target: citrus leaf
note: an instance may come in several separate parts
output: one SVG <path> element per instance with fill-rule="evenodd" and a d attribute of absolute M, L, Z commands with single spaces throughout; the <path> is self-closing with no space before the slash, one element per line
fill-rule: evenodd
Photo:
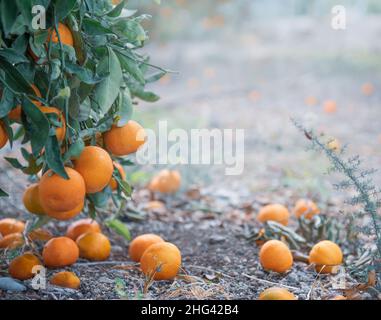
<path fill-rule="evenodd" d="M 61 21 L 66 18 L 75 7 L 76 3 L 77 5 L 77 0 L 64 0 L 66 1 L 58 0 L 54 0 L 54 5 L 57 19 L 60 21 Z"/>
<path fill-rule="evenodd" d="M 126 124 L 131 118 L 133 112 L 133 108 L 131 96 L 129 91 L 127 87 L 120 95 L 119 105 L 118 106 L 118 110 L 116 114 L 116 116 L 118 120 L 118 125 L 122 126 Z"/>
<path fill-rule="evenodd" d="M 5 37 L 9 37 L 8 36 L 11 31 L 17 17 L 18 13 L 18 9 L 16 4 L 15 1 L 11 1 L 3 0 L 0 3 L 0 17 L 2 25 L 5 35 Z"/>
<path fill-rule="evenodd" d="M 14 96 L 12 92 L 7 88 L 4 88 L 2 96 L 0 102 L 0 118 L 2 118 L 6 116 L 11 110 L 14 106 L 15 105 L 14 100 Z"/>
<path fill-rule="evenodd" d="M 106 226 L 113 230 L 118 234 L 122 236 L 127 240 L 130 241 L 131 239 L 131 235 L 129 230 L 125 224 L 118 219 L 110 219 L 105 221 Z"/>
<path fill-rule="evenodd" d="M 0 79 L 4 84 L 6 86 L 16 93 L 24 93 L 32 95 L 35 94 L 30 85 L 21 73 L 17 69 L 17 68 L 7 61 L 4 57 L 0 56 L 0 69 L 4 71 L 4 77 L 0 72 Z"/>
<path fill-rule="evenodd" d="M 64 157 L 64 161 L 66 161 L 72 158 L 77 158 L 82 152 L 85 146 L 84 141 L 81 139 L 79 139 L 69 147 L 69 150 L 65 153 Z"/>
<path fill-rule="evenodd" d="M 0 197 L 8 197 L 9 196 L 8 193 L 6 193 L 1 187 L 0 190 Z"/>
<path fill-rule="evenodd" d="M 127 56 L 117 51 L 116 53 L 119 59 L 121 67 L 126 71 L 135 79 L 141 84 L 144 85 L 145 83 L 144 75 L 143 74 L 139 67 L 138 63 L 131 57 L 127 57 Z"/>
<path fill-rule="evenodd" d="M 15 50 L 15 49 L 6 48 L 0 50 L 0 56 L 1 56 L 6 59 L 6 60 L 12 64 L 25 63 L 29 62 L 27 58 L 22 54 Z"/>
<path fill-rule="evenodd" d="M 98 83 L 104 79 L 104 77 L 100 77 L 95 75 L 92 71 L 86 68 L 81 67 L 75 64 L 68 62 L 65 65 L 65 69 L 68 73 L 75 74 L 78 78 L 78 79 L 87 84 L 94 84 Z"/>
<path fill-rule="evenodd" d="M 108 48 L 108 53 L 106 57 L 99 63 L 97 73 L 100 75 L 106 74 L 110 74 L 96 86 L 94 92 L 94 101 L 101 109 L 105 113 L 109 110 L 111 106 L 117 98 L 122 79 L 122 73 L 120 64 L 118 59 L 114 52 L 111 48 Z"/>
<path fill-rule="evenodd" d="M 47 141 L 49 134 L 50 127 L 49 122 L 46 116 L 41 112 L 39 108 L 28 99 L 23 99 L 22 108 L 27 117 L 27 118 L 24 124 L 27 133 L 31 141 L 32 151 L 34 156 L 37 156 L 42 149 L 45 145 Z"/>
<path fill-rule="evenodd" d="M 61 152 L 59 144 L 56 136 L 55 134 L 48 137 L 45 148 L 45 155 L 46 161 L 50 169 L 51 169 L 56 173 L 62 177 L 66 179 L 70 179 L 66 172 L 64 167 L 64 163 L 61 156 Z"/>
<path fill-rule="evenodd" d="M 122 180 L 119 176 L 115 175 L 113 175 L 114 178 L 117 182 L 123 194 L 124 194 L 128 197 L 130 197 L 132 193 L 132 188 L 126 180 Z"/>
<path fill-rule="evenodd" d="M 116 17 L 120 16 L 121 13 L 127 2 L 127 0 L 123 0 L 109 12 L 108 11 L 107 16 L 112 17 Z"/>

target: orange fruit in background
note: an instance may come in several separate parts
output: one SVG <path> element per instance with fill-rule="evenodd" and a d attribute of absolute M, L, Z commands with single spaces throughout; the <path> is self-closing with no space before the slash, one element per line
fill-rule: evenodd
<path fill-rule="evenodd" d="M 0 120 L 0 149 L 4 147 L 8 141 L 8 136 L 6 131 L 4 127 L 4 125 Z"/>
<path fill-rule="evenodd" d="M 17 122 L 21 122 L 21 117 L 22 109 L 21 105 L 17 105 L 15 108 L 10 111 L 8 115 L 9 119 Z M 42 96 L 40 91 L 33 83 L 31 86 L 37 97 L 41 98 Z M 40 102 L 37 100 L 32 100 L 32 104 L 33 103 L 37 106 L 41 106 L 41 102 Z"/>
<path fill-rule="evenodd" d="M 265 206 L 261 208 L 257 216 L 257 220 L 262 223 L 266 222 L 267 221 L 275 221 L 286 226 L 288 225 L 288 222 L 290 214 L 288 210 L 285 206 L 278 204 L 271 204 Z"/>
<path fill-rule="evenodd" d="M 284 243 L 278 240 L 269 240 L 261 247 L 259 255 L 261 265 L 265 270 L 270 271 L 278 272 L 279 273 L 283 273 L 287 271 L 292 267 L 293 263 L 293 257 L 291 252 L 288 246 Z"/>
<path fill-rule="evenodd" d="M 294 208 L 294 213 L 297 218 L 303 217 L 307 219 L 312 219 L 313 216 L 320 213 L 320 211 L 316 204 L 312 201 L 307 199 L 299 199 L 296 203 L 296 204 Z"/>
<path fill-rule="evenodd" d="M 83 234 L 77 238 L 76 242 L 79 248 L 80 252 L 80 257 L 93 261 L 101 261 L 105 260 L 109 257 L 111 250 L 111 245 L 109 240 L 104 234 L 97 232 L 90 232 Z"/>
<path fill-rule="evenodd" d="M 58 141 L 63 141 L 65 137 L 66 131 L 66 124 L 65 119 L 63 114 L 58 108 L 45 106 L 41 106 L 40 109 L 43 113 L 47 114 L 52 113 L 56 114 L 58 117 L 58 122 L 60 123 L 61 127 L 57 127 L 56 130 L 56 134 Z"/>
<path fill-rule="evenodd" d="M 23 245 L 24 243 L 24 239 L 22 233 L 12 233 L 10 234 L 9 234 L 0 239 L 0 249 L 14 249 Z"/>
<path fill-rule="evenodd" d="M 67 271 L 63 271 L 61 272 L 56 273 L 51 277 L 50 282 L 53 286 L 54 285 L 62 287 L 74 289 L 78 289 L 80 286 L 80 279 L 72 272 Z"/>
<path fill-rule="evenodd" d="M 39 186 L 37 183 L 30 185 L 25 191 L 23 195 L 23 203 L 26 209 L 31 213 L 39 215 L 43 215 L 45 214 L 44 210 L 41 205 L 39 197 Z"/>
<path fill-rule="evenodd" d="M 74 164 L 74 169 L 81 174 L 85 182 L 86 188 L 86 193 L 95 193 L 100 191 L 104 189 L 109 183 L 111 179 L 112 175 L 114 169 L 112 160 L 109 154 L 103 149 L 97 146 L 86 146 L 83 150 L 79 158 L 75 159 Z"/>
<path fill-rule="evenodd" d="M 305 104 L 308 106 L 314 106 L 318 104 L 318 101 L 316 97 L 312 96 L 309 96 L 305 98 Z"/>
<path fill-rule="evenodd" d="M 64 221 L 69 220 L 75 217 L 80 214 L 84 207 L 84 199 L 81 203 L 74 208 L 70 210 L 66 211 L 59 211 L 49 210 L 51 209 L 46 210 L 46 215 L 50 217 L 54 218 L 57 220 Z"/>
<path fill-rule="evenodd" d="M 258 301 L 259 300 L 297 300 L 293 293 L 289 292 L 287 289 L 278 287 L 272 287 L 267 289 L 260 293 Z"/>
<path fill-rule="evenodd" d="M 314 245 L 309 254 L 309 263 L 314 264 L 317 272 L 326 274 L 327 273 L 335 273 L 338 266 L 342 264 L 343 260 L 343 255 L 341 250 L 339 246 L 333 242 L 328 240 L 324 240 Z"/>
<path fill-rule="evenodd" d="M 335 101 L 333 100 L 325 100 L 323 104 L 323 109 L 325 113 L 335 113 L 337 110 L 337 105 Z"/>
<path fill-rule="evenodd" d="M 3 236 L 5 236 L 12 233 L 21 233 L 24 231 L 25 225 L 23 222 L 12 218 L 5 218 L 0 220 L 0 234 Z"/>
<path fill-rule="evenodd" d="M 339 141 L 340 140 L 334 139 L 330 141 L 327 144 L 327 146 L 330 150 L 335 151 L 339 151 L 341 147 L 341 145 Z"/>
<path fill-rule="evenodd" d="M 146 249 L 142 256 L 140 260 L 140 266 L 142 271 L 146 276 L 155 280 L 168 280 L 174 278 L 177 274 L 180 268 L 181 264 L 181 253 L 179 249 L 173 244 L 168 242 L 158 242 L 160 243 L 153 244 Z"/>
<path fill-rule="evenodd" d="M 26 253 L 22 255 L 17 257 L 11 261 L 8 271 L 12 278 L 14 278 L 20 280 L 26 280 L 34 277 L 35 275 L 32 271 L 35 266 L 42 265 L 41 261 L 36 256 L 31 253 Z"/>
<path fill-rule="evenodd" d="M 361 91 L 363 95 L 368 96 L 372 95 L 374 92 L 374 88 L 373 84 L 368 82 L 369 83 L 364 83 L 361 87 Z"/>
<path fill-rule="evenodd" d="M 74 42 L 72 34 L 70 30 L 65 24 L 59 22 L 58 27 L 58 32 L 62 44 L 74 47 Z M 55 30 L 55 28 L 51 28 L 49 32 L 49 34 L 47 40 L 48 42 L 51 38 L 51 41 L 55 43 L 59 43 L 58 35 L 57 34 Z"/>
<path fill-rule="evenodd" d="M 334 297 L 328 300 L 349 300 L 347 298 L 341 295 L 338 295 Z"/>
<path fill-rule="evenodd" d="M 181 185 L 181 177 L 180 173 L 176 170 L 170 170 L 164 169 L 166 170 L 161 170 L 157 175 L 153 177 L 148 187 L 151 191 L 155 192 L 166 193 L 174 193 L 178 191 Z"/>
<path fill-rule="evenodd" d="M 42 254 L 44 263 L 46 267 L 55 268 L 67 266 L 74 264 L 77 260 L 79 256 L 79 250 L 77 244 L 71 239 L 67 237 L 56 237 L 48 241 L 44 246 Z"/>
<path fill-rule="evenodd" d="M 144 207 L 144 209 L 149 210 L 153 210 L 164 209 L 165 207 L 164 203 L 160 201 L 155 200 L 153 201 L 149 201 Z"/>
<path fill-rule="evenodd" d="M 53 238 L 53 237 L 52 233 L 45 229 L 39 228 L 32 231 L 28 234 L 28 238 L 33 241 L 48 241 Z"/>
<path fill-rule="evenodd" d="M 61 212 L 62 213 L 76 209 L 83 204 L 86 192 L 85 183 L 81 175 L 73 169 L 69 167 L 65 167 L 65 170 L 69 177 L 69 179 L 67 180 L 50 170 L 43 174 L 39 184 L 39 194 L 40 202 L 46 213 L 46 214 L 50 215 L 53 211 L 53 215 Z"/>
<path fill-rule="evenodd" d="M 119 156 L 127 155 L 136 152 L 140 146 L 144 144 L 146 139 L 146 134 L 143 127 L 135 121 L 129 120 L 124 126 L 120 127 L 113 125 L 111 129 L 103 134 L 104 143 L 107 150 L 114 155 Z"/>
<path fill-rule="evenodd" d="M 160 236 L 153 234 L 143 234 L 133 239 L 129 247 L 129 255 L 132 261 L 139 262 L 145 250 L 153 244 L 161 242 L 165 242 L 164 241 Z"/>
<path fill-rule="evenodd" d="M 122 180 L 126 180 L 126 174 L 123 167 L 118 163 L 114 161 L 113 164 L 114 166 L 118 171 Z M 109 185 L 112 190 L 116 190 L 118 186 L 118 184 L 115 178 L 111 178 Z"/>
<path fill-rule="evenodd" d="M 75 241 L 79 236 L 88 232 L 101 232 L 101 229 L 98 223 L 94 220 L 90 218 L 86 218 L 88 219 L 81 219 L 76 221 L 69 225 L 67 229 L 66 236 L 70 238 Z"/>

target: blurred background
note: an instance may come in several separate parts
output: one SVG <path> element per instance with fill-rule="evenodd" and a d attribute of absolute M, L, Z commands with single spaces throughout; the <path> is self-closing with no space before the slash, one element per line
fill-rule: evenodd
<path fill-rule="evenodd" d="M 218 166 L 178 166 L 188 184 L 202 184 L 249 192 L 291 189 L 302 195 L 312 193 L 327 198 L 332 192 L 331 182 L 336 178 L 325 175 L 328 164 L 324 156 L 307 150 L 308 141 L 291 123 L 290 118 L 296 118 L 305 126 L 338 141 L 341 146 L 348 144 L 348 154 L 361 154 L 366 167 L 379 168 L 381 163 L 381 71 L 381 44 L 378 40 L 381 35 L 381 2 L 377 0 L 355 0 L 349 1 L 311 0 L 163 0 L 160 5 L 151 0 L 131 0 L 128 6 L 153 17 L 144 21 L 150 40 L 144 51 L 150 55 L 152 63 L 179 72 L 164 77 L 150 88 L 161 96 L 159 102 L 152 104 L 140 104 L 134 116 L 148 127 L 155 128 L 158 120 L 168 120 L 170 128 L 245 128 L 245 169 L 243 175 L 227 177 Z M 332 8 L 339 4 L 346 8 L 346 30 L 334 30 L 331 26 Z M 132 180 L 144 181 L 146 175 L 140 171 L 131 174 Z M 377 172 L 375 179 L 381 183 L 381 176 Z"/>

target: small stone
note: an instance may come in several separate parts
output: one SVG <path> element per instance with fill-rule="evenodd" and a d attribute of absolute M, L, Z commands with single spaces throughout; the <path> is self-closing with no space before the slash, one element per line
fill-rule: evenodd
<path fill-rule="evenodd" d="M 222 243 L 224 242 L 226 238 L 223 236 L 213 235 L 215 236 L 211 236 L 209 239 L 209 243 L 211 244 L 215 244 Z"/>
<path fill-rule="evenodd" d="M 26 290 L 26 286 L 25 286 L 18 281 L 13 279 L 9 277 L 4 277 L 0 278 L 0 289 L 6 291 L 8 291 L 21 292 Z"/>

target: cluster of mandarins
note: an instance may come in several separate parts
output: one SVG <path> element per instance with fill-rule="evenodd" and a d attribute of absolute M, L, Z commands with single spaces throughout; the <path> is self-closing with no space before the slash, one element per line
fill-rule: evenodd
<path fill-rule="evenodd" d="M 33 252 L 27 252 L 13 259 L 9 265 L 9 273 L 14 279 L 25 280 L 33 278 L 37 274 L 35 267 L 43 265 L 48 268 L 61 268 L 70 266 L 77 262 L 79 257 L 92 261 L 104 261 L 110 256 L 111 246 L 109 239 L 101 231 L 100 225 L 94 220 L 88 218 L 75 221 L 68 226 L 65 236 L 53 237 L 47 230 L 41 229 L 34 230 L 27 235 L 28 240 L 45 242 L 41 255 Z M 136 262 L 140 262 L 141 269 L 147 279 L 160 280 L 173 279 L 177 274 L 181 265 L 181 254 L 179 249 L 173 244 L 165 241 L 159 236 L 152 234 L 145 234 L 137 237 L 130 243 L 129 254 L 131 259 Z M 24 244 L 24 239 L 22 234 L 25 230 L 25 223 L 14 219 L 7 218 L 0 221 L 0 248 L 14 248 Z M 73 272 L 63 271 L 54 274 L 50 280 L 51 284 L 74 289 L 78 289 L 80 285 L 80 280 Z"/>
<path fill-rule="evenodd" d="M 260 249 L 259 256 L 260 263 L 265 270 L 280 273 L 284 273 L 290 270 L 293 265 L 293 256 L 291 251 L 287 245 L 283 242 L 278 240 L 269 240 L 264 243 Z M 343 261 L 343 255 L 339 246 L 333 242 L 328 240 L 323 240 L 314 245 L 310 251 L 308 258 L 309 264 L 314 266 L 317 272 L 326 274 L 335 273 Z M 262 208 L 259 212 L 257 216 L 258 221 L 262 223 L 269 221 L 275 221 L 283 225 L 287 226 L 289 221 L 290 215 L 289 210 L 284 206 L 280 204 L 270 204 Z M 297 201 L 293 211 L 296 217 L 299 218 L 311 219 L 316 215 L 320 213 L 318 206 L 312 201 L 307 199 L 301 199 Z M 285 288 L 280 288 L 274 287 L 266 290 L 260 295 L 259 299 L 264 300 L 293 300 L 297 298 Z"/>

